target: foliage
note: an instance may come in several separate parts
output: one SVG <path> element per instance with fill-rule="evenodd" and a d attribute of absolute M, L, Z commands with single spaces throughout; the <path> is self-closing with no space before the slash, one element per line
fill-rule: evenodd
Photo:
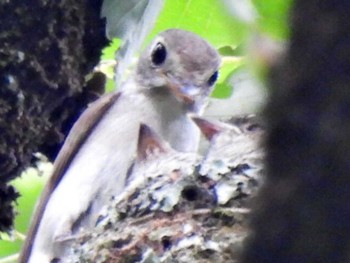
<path fill-rule="evenodd" d="M 0 242 L 0 262 L 2 262 L 1 258 L 15 253 L 19 251 L 22 245 L 23 237 L 20 233 L 26 233 L 30 223 L 30 219 L 34 210 L 36 202 L 41 192 L 51 170 L 51 164 L 47 163 L 42 163 L 37 169 L 29 168 L 21 177 L 13 181 L 13 185 L 20 191 L 21 195 L 18 199 L 18 215 L 15 221 L 15 230 L 10 235 L 4 234 L 0 235 L 1 239 Z"/>

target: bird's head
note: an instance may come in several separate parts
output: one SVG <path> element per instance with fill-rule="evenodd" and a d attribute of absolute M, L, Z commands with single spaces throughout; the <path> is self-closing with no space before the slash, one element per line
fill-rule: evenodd
<path fill-rule="evenodd" d="M 162 92 L 168 92 L 174 96 L 179 102 L 184 104 L 190 109 L 195 112 L 200 111 L 206 99 L 210 95 L 218 76 L 218 71 L 220 64 L 220 57 L 216 49 L 203 39 L 195 34 L 187 31 L 176 29 L 170 29 L 159 34 L 141 55 L 137 68 L 137 79 L 142 86 L 152 89 L 156 89 Z"/>

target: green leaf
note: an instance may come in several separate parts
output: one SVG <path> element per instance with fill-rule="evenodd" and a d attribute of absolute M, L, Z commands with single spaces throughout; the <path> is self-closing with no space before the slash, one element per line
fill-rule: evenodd
<path fill-rule="evenodd" d="M 152 39 L 158 32 L 171 28 L 180 28 L 194 32 L 206 39 L 217 48 L 224 46 L 235 46 L 242 42 L 247 31 L 247 29 L 240 23 L 232 18 L 226 11 L 222 2 L 217 0 L 194 0 L 190 1 L 186 0 L 177 0 L 175 1 L 167 0 L 153 30 L 148 39 Z"/>
<path fill-rule="evenodd" d="M 115 60 L 115 52 L 117 51 L 121 44 L 121 40 L 117 38 L 114 38 L 107 47 L 103 49 L 102 54 L 100 59 L 103 60 Z"/>
<path fill-rule="evenodd" d="M 42 176 L 38 176 L 37 170 L 30 168 L 20 177 L 13 181 L 13 184 L 18 190 L 21 194 L 17 201 L 18 203 L 17 210 L 18 208 L 18 214 L 15 221 L 15 229 L 23 233 L 27 232 L 29 225 L 34 209 L 35 205 L 40 194 L 47 179 L 48 175 Z M 24 241 L 17 239 L 12 240 L 8 238 L 4 240 L 0 240 L 0 258 L 6 256 L 16 253 L 19 251 Z"/>
<path fill-rule="evenodd" d="M 233 91 L 232 90 L 232 86 L 229 82 L 230 79 L 232 75 L 237 69 L 238 68 L 244 64 L 244 58 L 242 57 L 228 56 L 224 56 L 222 61 L 222 65 L 220 71 L 219 77 L 216 85 L 214 91 L 213 91 L 211 96 L 215 98 L 226 98 L 230 97 Z"/>
<path fill-rule="evenodd" d="M 107 80 L 106 84 L 105 89 L 107 93 L 112 91 L 115 90 L 116 87 L 114 86 L 116 86 L 115 81 L 111 78 L 107 78 Z"/>
<path fill-rule="evenodd" d="M 262 31 L 268 33 L 272 37 L 276 39 L 287 39 L 289 35 L 289 11 L 292 4 L 294 0 L 263 0 L 265 1 L 257 0 L 252 0 L 256 8 L 259 13 L 260 17 L 257 22 L 258 28 Z"/>

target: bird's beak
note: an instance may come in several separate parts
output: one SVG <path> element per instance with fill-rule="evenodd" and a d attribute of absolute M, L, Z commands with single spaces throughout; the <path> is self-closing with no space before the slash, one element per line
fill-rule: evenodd
<path fill-rule="evenodd" d="M 238 127 L 237 127 L 233 125 L 230 125 L 226 123 L 215 121 L 211 121 L 193 114 L 188 114 L 188 115 L 195 123 L 198 126 L 202 133 L 209 141 L 213 139 L 216 135 L 228 130 L 233 132 L 238 135 L 243 133 L 242 132 Z"/>
<path fill-rule="evenodd" d="M 189 115 L 196 124 L 200 129 L 202 133 L 209 141 L 212 140 L 215 135 L 218 134 L 223 131 L 223 127 L 220 127 L 220 125 L 200 117 L 193 115 Z"/>
<path fill-rule="evenodd" d="M 198 86 L 196 86 L 189 84 L 185 84 L 187 85 L 182 84 L 176 79 L 172 76 L 166 75 L 167 82 L 167 86 L 169 89 L 179 101 L 183 102 L 186 104 L 193 104 L 195 101 L 197 96 L 199 95 L 200 89 Z"/>

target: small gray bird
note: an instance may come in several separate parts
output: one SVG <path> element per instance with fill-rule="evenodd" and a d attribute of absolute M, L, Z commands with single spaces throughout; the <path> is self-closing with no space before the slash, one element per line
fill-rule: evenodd
<path fill-rule="evenodd" d="M 264 130 L 258 119 L 254 116 L 237 117 L 228 122 L 221 122 L 193 116 L 192 118 L 205 136 L 210 142 L 209 148 L 201 164 L 201 167 L 199 173 L 214 177 L 227 173 L 233 169 L 243 169 L 247 171 L 256 171 L 257 174 L 261 174 L 264 151 L 261 144 L 264 132 Z"/>
<path fill-rule="evenodd" d="M 136 153 L 138 133 L 141 121 L 151 128 L 174 149 L 181 152 L 196 152 L 199 139 L 199 131 L 187 114 L 188 112 L 198 113 L 202 111 L 206 99 L 211 92 L 217 78 L 220 58 L 216 50 L 200 37 L 190 32 L 177 29 L 170 29 L 159 34 L 141 55 L 135 71 L 122 86 L 122 92 L 107 94 L 91 105 L 82 115 L 72 129 L 54 164 L 54 170 L 41 198 L 22 252 L 19 262 L 41 263 L 64 261 L 64 256 L 69 248 L 69 241 L 80 229 L 94 226 L 100 210 L 111 196 L 120 193 L 124 187 L 128 169 Z"/>
<path fill-rule="evenodd" d="M 194 165 L 197 159 L 197 154 L 194 152 L 180 152 L 175 150 L 146 124 L 141 123 L 139 134 L 137 149 L 137 156 L 134 161 L 132 169 L 128 178 L 128 181 L 132 181 L 136 178 L 141 178 L 141 180 L 147 180 L 147 176 L 153 175 L 156 176 L 168 174 L 175 170 L 181 170 Z"/>
<path fill-rule="evenodd" d="M 207 152 L 200 165 L 199 174 L 207 177 L 216 182 L 213 188 L 218 204 L 225 205 L 231 201 L 230 205 L 235 205 L 239 207 L 245 207 L 250 200 L 255 197 L 257 192 L 263 181 L 263 175 L 264 167 L 263 163 L 264 157 L 264 150 L 261 144 L 263 138 L 264 130 L 256 117 L 252 116 L 245 116 L 243 117 L 237 117 L 228 122 L 211 121 L 198 117 L 193 117 L 193 119 L 210 142 Z"/>

